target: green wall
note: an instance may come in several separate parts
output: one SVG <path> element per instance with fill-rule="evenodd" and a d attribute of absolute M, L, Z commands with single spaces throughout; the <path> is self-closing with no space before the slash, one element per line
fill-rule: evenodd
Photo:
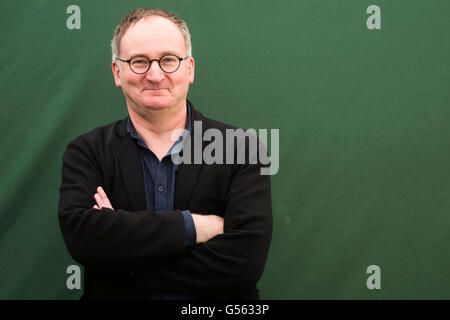
<path fill-rule="evenodd" d="M 244 128 L 280 129 L 280 170 L 272 179 L 274 234 L 265 272 L 259 285 L 262 299 L 450 299 L 450 60 L 450 0 L 323 0 L 257 1 L 253 0 L 127 1 L 22 1 L 2 0 L 0 7 L 0 129 L 0 295 L 0 299 L 77 299 L 82 290 L 68 290 L 66 268 L 74 263 L 66 250 L 59 230 L 57 215 L 62 154 L 69 141 L 82 133 L 126 116 L 125 102 L 120 88 L 115 88 L 111 71 L 109 42 L 114 28 L 125 13 L 137 7 L 158 7 L 174 11 L 187 21 L 191 31 L 197 76 L 189 94 L 190 99 L 205 115 Z M 81 8 L 81 29 L 68 30 L 66 8 L 74 3 Z M 374 4 L 381 8 L 381 29 L 368 30 L 366 9 Z M 381 289 L 368 290 L 366 269 L 375 264 L 381 269 Z"/>

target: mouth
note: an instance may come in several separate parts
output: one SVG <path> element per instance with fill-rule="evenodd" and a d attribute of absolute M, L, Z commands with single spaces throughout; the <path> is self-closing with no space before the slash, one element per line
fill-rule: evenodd
<path fill-rule="evenodd" d="M 142 90 L 143 94 L 154 96 L 163 96 L 167 95 L 168 91 L 168 89 L 164 88 L 151 88 L 147 89 L 144 89 Z"/>

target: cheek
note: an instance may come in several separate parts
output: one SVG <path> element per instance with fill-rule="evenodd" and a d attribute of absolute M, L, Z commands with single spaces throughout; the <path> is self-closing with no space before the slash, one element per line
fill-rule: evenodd
<path fill-rule="evenodd" d="M 137 87 L 141 86 L 142 78 L 142 77 L 135 75 L 126 75 L 128 76 L 123 76 L 121 79 L 122 86 L 130 88 Z"/>
<path fill-rule="evenodd" d="M 181 75 L 177 78 L 177 82 L 180 88 L 184 88 L 182 89 L 185 90 L 189 87 L 189 85 L 193 83 L 193 79 L 191 74 L 187 69 L 184 73 L 180 74 Z"/>
<path fill-rule="evenodd" d="M 179 80 L 175 86 L 176 86 L 176 91 L 178 91 L 179 95 L 184 95 L 188 89 L 189 87 L 189 81 L 185 77 L 181 79 L 179 79 Z"/>

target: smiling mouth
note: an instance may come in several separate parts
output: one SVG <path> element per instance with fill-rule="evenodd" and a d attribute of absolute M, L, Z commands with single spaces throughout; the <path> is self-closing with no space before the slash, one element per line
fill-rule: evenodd
<path fill-rule="evenodd" d="M 169 93 L 168 89 L 164 88 L 152 88 L 150 89 L 143 89 L 142 94 L 143 92 L 143 95 L 156 97 L 159 96 L 167 96 Z"/>

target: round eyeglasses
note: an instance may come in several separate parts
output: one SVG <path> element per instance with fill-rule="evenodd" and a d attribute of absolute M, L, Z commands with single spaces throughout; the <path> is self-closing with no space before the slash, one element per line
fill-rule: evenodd
<path fill-rule="evenodd" d="M 145 73 L 149 70 L 151 65 L 153 61 L 157 61 L 162 71 L 168 73 L 172 73 L 178 70 L 179 66 L 180 66 L 181 62 L 189 57 L 181 58 L 175 55 L 165 55 L 158 59 L 150 59 L 145 56 L 136 56 L 129 59 L 125 60 L 118 58 L 117 59 L 121 61 L 129 64 L 130 68 L 133 72 L 137 74 L 141 74 Z"/>

